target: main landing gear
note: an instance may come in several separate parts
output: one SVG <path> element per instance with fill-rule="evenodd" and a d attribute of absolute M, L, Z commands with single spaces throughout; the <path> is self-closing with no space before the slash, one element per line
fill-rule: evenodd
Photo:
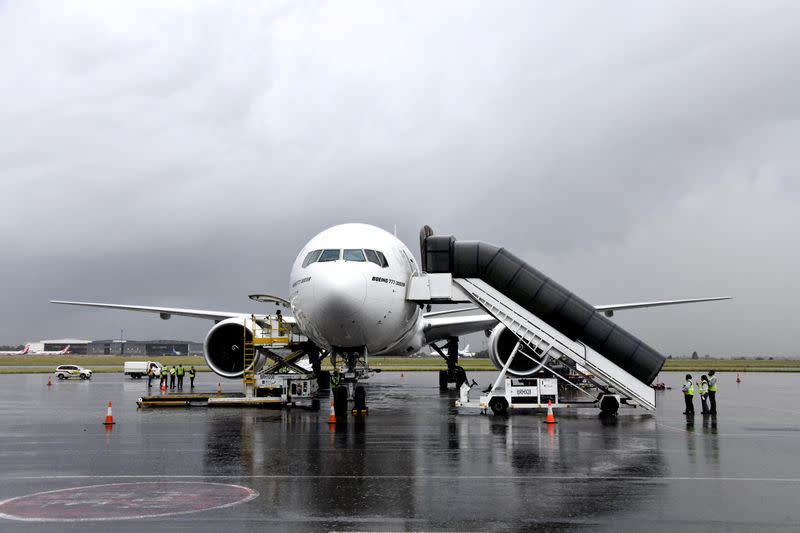
<path fill-rule="evenodd" d="M 450 383 L 455 384 L 456 390 L 460 389 L 461 385 L 467 381 L 466 371 L 458 363 L 458 337 L 448 338 L 446 346 L 447 354 L 442 351 L 440 347 L 435 344 L 430 345 L 445 361 L 447 365 L 447 370 L 441 370 L 439 373 L 439 389 L 443 391 L 447 390 Z"/>

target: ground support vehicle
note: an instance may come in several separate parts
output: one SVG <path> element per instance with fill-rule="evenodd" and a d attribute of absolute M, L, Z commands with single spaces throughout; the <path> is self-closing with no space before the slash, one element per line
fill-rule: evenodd
<path fill-rule="evenodd" d="M 75 377 L 85 380 L 91 379 L 92 375 L 92 370 L 83 368 L 76 365 L 60 365 L 55 369 L 54 374 L 58 379 L 63 380 Z"/>
<path fill-rule="evenodd" d="M 163 368 L 160 363 L 151 361 L 126 361 L 123 368 L 124 375 L 129 376 L 134 379 L 140 379 L 148 374 L 148 369 L 156 375 L 160 375 Z"/>

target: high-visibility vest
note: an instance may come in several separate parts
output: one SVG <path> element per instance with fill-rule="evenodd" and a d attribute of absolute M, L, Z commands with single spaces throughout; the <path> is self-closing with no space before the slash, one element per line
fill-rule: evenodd
<path fill-rule="evenodd" d="M 694 385 L 692 381 L 691 380 L 687 380 L 686 384 L 686 388 L 685 395 L 688 396 L 693 396 L 694 394 Z"/>
<path fill-rule="evenodd" d="M 185 370 L 181 367 L 180 366 L 177 370 L 177 375 L 179 376 L 183 376 L 185 372 Z"/>
<path fill-rule="evenodd" d="M 701 381 L 699 387 L 699 393 L 701 396 L 707 394 L 708 390 L 708 382 L 706 381 Z"/>
<path fill-rule="evenodd" d="M 717 377 L 715 376 L 710 376 L 709 379 L 709 384 L 708 391 L 711 392 L 717 392 Z"/>
<path fill-rule="evenodd" d="M 196 370 L 194 368 L 190 368 L 192 369 L 189 369 L 189 376 L 193 378 L 194 376 L 195 378 Z"/>
<path fill-rule="evenodd" d="M 169 374 L 172 375 L 173 375 L 177 372 L 176 371 L 175 367 L 171 367 L 169 370 Z"/>

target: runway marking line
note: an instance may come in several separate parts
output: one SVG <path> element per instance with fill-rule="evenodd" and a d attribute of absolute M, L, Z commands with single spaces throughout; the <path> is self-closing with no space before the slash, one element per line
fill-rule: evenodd
<path fill-rule="evenodd" d="M 102 484 L 74 487 L 39 492 L 7 499 L 0 502 L 0 518 L 28 522 L 79 522 L 125 520 L 173 516 L 231 507 L 254 499 L 259 495 L 257 491 L 240 485 L 202 481 L 155 481 Z"/>

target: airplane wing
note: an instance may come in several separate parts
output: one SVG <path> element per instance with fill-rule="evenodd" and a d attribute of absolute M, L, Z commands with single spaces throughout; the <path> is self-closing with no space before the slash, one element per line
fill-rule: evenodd
<path fill-rule="evenodd" d="M 675 300 L 658 301 L 634 303 L 628 303 L 612 305 L 607 305 L 595 306 L 595 310 L 602 312 L 607 316 L 613 316 L 614 311 L 633 309 L 655 307 L 702 302 L 726 300 L 733 299 L 729 295 L 722 297 L 714 297 L 687 299 Z"/>
<path fill-rule="evenodd" d="M 452 309 L 438 311 L 432 312 L 427 312 L 422 315 L 426 318 L 445 315 L 449 314 L 453 314 L 462 312 L 476 310 L 481 308 L 478 306 L 471 306 L 469 307 L 464 307 Z"/>
<path fill-rule="evenodd" d="M 424 329 L 426 340 L 428 344 L 451 337 L 492 329 L 499 322 L 489 314 L 470 315 L 461 317 L 443 317 L 439 314 L 449 314 L 463 310 L 468 310 L 472 308 L 462 309 L 424 314 Z M 606 316 L 613 316 L 614 311 L 643 308 L 733 299 L 726 295 L 725 297 L 716 297 L 674 300 L 645 302 L 595 306 L 596 311 L 603 312 Z"/>
<path fill-rule="evenodd" d="M 114 309 L 152 313 L 159 314 L 162 319 L 169 319 L 172 315 L 207 319 L 219 321 L 230 318 L 251 316 L 251 313 L 218 311 L 163 307 L 144 306 L 86 302 L 80 302 L 51 300 L 51 303 L 89 307 Z M 284 322 L 291 324 L 296 323 L 293 317 L 283 316 Z"/>
<path fill-rule="evenodd" d="M 427 344 L 443 340 L 449 337 L 460 336 L 484 330 L 492 329 L 498 322 L 494 317 L 488 314 L 481 314 L 461 317 L 425 317 L 423 329 Z"/>

